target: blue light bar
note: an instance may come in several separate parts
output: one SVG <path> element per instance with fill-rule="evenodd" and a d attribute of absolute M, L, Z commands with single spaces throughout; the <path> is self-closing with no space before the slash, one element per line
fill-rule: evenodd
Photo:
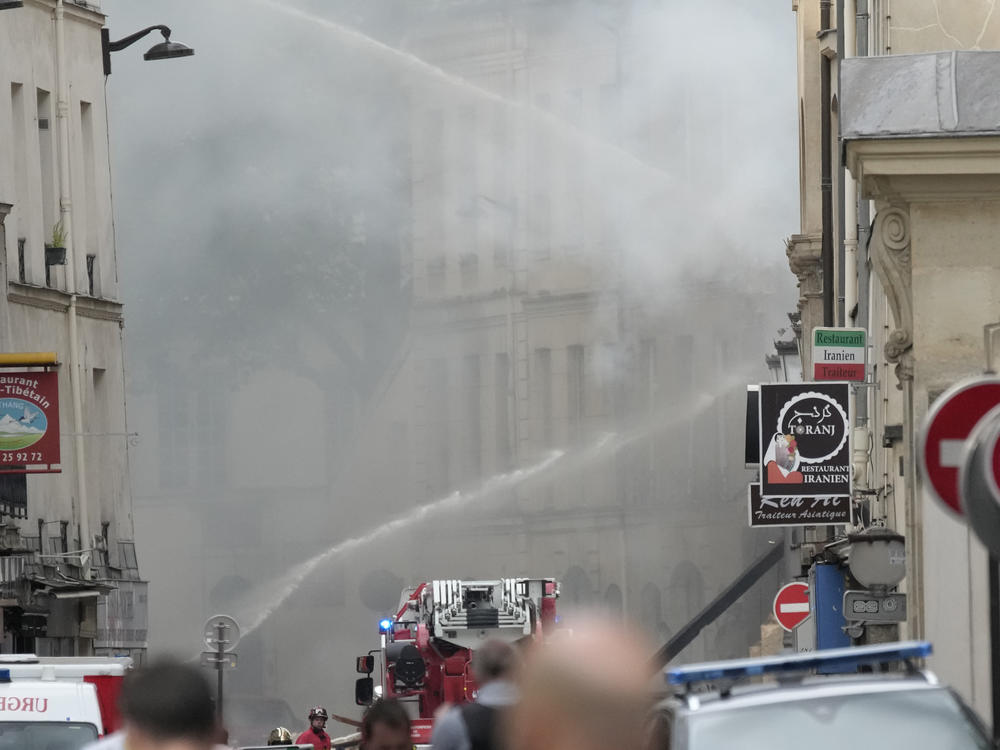
<path fill-rule="evenodd" d="M 380 632 L 389 632 L 392 627 L 392 620 L 388 618 L 383 618 L 379 623 L 379 628 Z"/>
<path fill-rule="evenodd" d="M 781 656 L 741 659 L 695 664 L 668 670 L 665 676 L 670 685 L 686 685 L 697 682 L 725 680 L 737 680 L 760 675 L 810 671 L 822 667 L 825 672 L 855 672 L 859 664 L 871 664 L 924 658 L 932 653 L 931 643 L 924 641 L 909 641 L 896 643 L 832 649 Z"/>

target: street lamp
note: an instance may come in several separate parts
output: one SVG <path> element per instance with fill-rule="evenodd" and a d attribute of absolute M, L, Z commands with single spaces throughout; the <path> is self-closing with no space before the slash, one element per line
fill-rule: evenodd
<path fill-rule="evenodd" d="M 172 42 L 170 39 L 171 29 L 164 25 L 153 25 L 115 42 L 111 42 L 108 28 L 102 28 L 102 46 L 104 70 L 105 76 L 110 75 L 111 71 L 110 52 L 119 51 L 126 48 L 155 30 L 159 30 L 163 36 L 165 40 L 150 48 L 143 56 L 145 60 L 154 60 L 167 59 L 194 55 L 194 49 L 180 42 Z"/>

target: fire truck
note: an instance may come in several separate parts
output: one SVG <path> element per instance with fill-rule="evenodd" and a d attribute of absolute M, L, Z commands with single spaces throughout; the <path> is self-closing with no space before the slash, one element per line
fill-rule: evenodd
<path fill-rule="evenodd" d="M 500 639 L 516 644 L 539 640 L 554 629 L 559 586 L 553 578 L 509 578 L 493 580 L 434 580 L 403 590 L 396 616 L 384 618 L 379 624 L 381 647 L 357 659 L 357 672 L 367 675 L 356 682 L 356 704 L 369 705 L 377 695 L 396 698 L 407 704 L 413 717 L 413 741 L 418 745 L 429 743 L 435 713 L 443 704 L 459 704 L 475 700 L 477 688 L 470 666 L 472 654 L 478 645 L 488 639 Z M 377 655 L 379 686 L 374 684 Z"/>

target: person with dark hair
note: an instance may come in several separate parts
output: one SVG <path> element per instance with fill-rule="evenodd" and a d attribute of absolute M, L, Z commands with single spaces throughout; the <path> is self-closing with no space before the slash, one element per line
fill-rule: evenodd
<path fill-rule="evenodd" d="M 505 641 L 493 639 L 486 641 L 473 652 L 472 670 L 478 686 L 477 700 L 449 710 L 436 722 L 431 741 L 434 750 L 496 750 L 502 746 L 500 731 L 503 717 L 517 701 L 518 693 L 513 681 L 518 663 L 518 655 L 514 647 Z"/>
<path fill-rule="evenodd" d="M 411 738 L 411 722 L 404 706 L 397 700 L 390 698 L 378 700 L 367 709 L 362 720 L 361 750 L 411 750 L 413 746 Z"/>
<path fill-rule="evenodd" d="M 119 704 L 124 728 L 108 737 L 86 746 L 85 750 L 210 750 L 214 745 L 219 726 L 209 685 L 199 669 L 168 659 L 162 659 L 128 673 L 123 681 Z"/>

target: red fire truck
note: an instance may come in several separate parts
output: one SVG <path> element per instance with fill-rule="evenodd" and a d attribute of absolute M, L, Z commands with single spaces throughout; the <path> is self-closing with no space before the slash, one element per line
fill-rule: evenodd
<path fill-rule="evenodd" d="M 470 668 L 472 653 L 483 640 L 496 638 L 515 643 L 540 639 L 555 626 L 558 585 L 553 578 L 510 578 L 493 580 L 435 580 L 404 590 L 396 616 L 384 618 L 379 624 L 381 647 L 357 659 L 357 670 L 364 675 L 356 683 L 356 702 L 360 705 L 369 705 L 377 695 L 396 698 L 409 705 L 413 717 L 413 741 L 418 745 L 429 743 L 435 713 L 443 704 L 461 704 L 475 699 L 477 687 Z M 374 684 L 377 655 L 379 686 Z"/>

